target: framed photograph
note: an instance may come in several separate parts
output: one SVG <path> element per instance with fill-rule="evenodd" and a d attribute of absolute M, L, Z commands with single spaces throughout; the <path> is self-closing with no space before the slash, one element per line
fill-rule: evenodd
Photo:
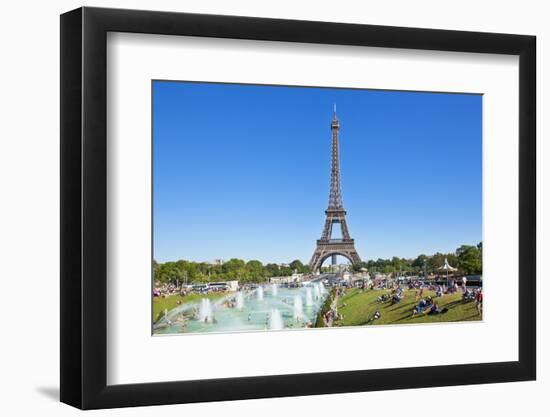
<path fill-rule="evenodd" d="M 61 15 L 61 401 L 85 409 L 352 392 L 532 380 L 536 377 L 536 254 L 535 37 L 531 36 L 241 17 L 94 8 L 85 7 Z"/>

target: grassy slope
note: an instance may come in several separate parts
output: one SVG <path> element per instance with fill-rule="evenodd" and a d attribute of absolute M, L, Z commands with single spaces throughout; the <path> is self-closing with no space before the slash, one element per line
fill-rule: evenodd
<path fill-rule="evenodd" d="M 416 304 L 415 291 L 405 290 L 404 297 L 400 303 L 392 306 L 390 302 L 380 303 L 376 301 L 377 297 L 389 292 L 385 290 L 373 290 L 362 292 L 356 288 L 347 291 L 345 295 L 338 300 L 338 313 L 343 314 L 345 318 L 337 323 L 337 325 L 345 326 L 364 325 L 377 309 L 381 312 L 381 318 L 372 323 L 377 325 L 386 324 L 399 324 L 445 322 L 482 320 L 478 313 L 474 301 L 464 303 L 461 299 L 463 293 L 459 292 L 453 295 L 444 295 L 436 299 L 440 309 L 446 307 L 450 310 L 444 314 L 434 315 L 423 314 L 412 317 L 412 310 Z M 423 296 L 435 296 L 434 292 L 425 290 Z"/>
<path fill-rule="evenodd" d="M 316 319 L 315 326 L 315 327 L 319 328 L 320 327 L 324 327 L 325 325 L 323 317 L 326 312 L 331 308 L 331 304 L 335 295 L 335 289 L 331 289 L 329 295 L 328 295 L 320 309 Z"/>
<path fill-rule="evenodd" d="M 174 308 L 178 306 L 177 302 L 178 300 L 183 303 L 198 301 L 203 298 L 216 299 L 228 295 L 224 293 L 211 293 L 207 295 L 203 295 L 192 293 L 183 297 L 179 295 L 172 295 L 165 298 L 159 297 L 153 297 L 153 322 L 156 322 L 161 316 L 164 312 L 165 309 L 169 311 Z"/>

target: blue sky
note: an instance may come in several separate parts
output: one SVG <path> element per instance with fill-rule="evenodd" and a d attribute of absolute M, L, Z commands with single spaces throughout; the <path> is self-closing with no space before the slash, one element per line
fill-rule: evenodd
<path fill-rule="evenodd" d="M 455 250 L 460 244 L 478 244 L 482 234 L 482 96 L 478 95 L 201 83 L 153 81 L 153 156 L 154 258 L 161 262 L 180 259 L 208 261 L 218 258 L 258 259 L 263 262 L 289 262 L 296 258 L 308 263 L 322 230 L 329 192 L 331 135 L 330 124 L 334 102 L 340 122 L 340 143 L 342 192 L 350 232 L 360 256 L 365 260 L 396 256 L 407 257 Z"/>

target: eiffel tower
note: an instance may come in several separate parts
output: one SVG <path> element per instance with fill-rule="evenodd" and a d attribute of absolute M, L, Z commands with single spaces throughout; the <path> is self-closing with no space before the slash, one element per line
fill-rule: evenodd
<path fill-rule="evenodd" d="M 348 259 L 354 264 L 362 262 L 355 248 L 354 241 L 350 236 L 346 221 L 346 211 L 343 206 L 340 179 L 339 148 L 339 130 L 340 126 L 339 121 L 336 115 L 336 106 L 334 106 L 333 118 L 331 123 L 332 143 L 331 175 L 329 201 L 328 207 L 325 211 L 326 217 L 324 228 L 321 238 L 317 240 L 317 245 L 309 264 L 310 268 L 313 273 L 318 273 L 322 264 L 328 257 L 332 257 L 332 264 L 336 265 L 336 256 L 340 255 Z M 339 224 L 341 229 L 341 238 L 337 239 L 332 239 L 333 224 Z"/>

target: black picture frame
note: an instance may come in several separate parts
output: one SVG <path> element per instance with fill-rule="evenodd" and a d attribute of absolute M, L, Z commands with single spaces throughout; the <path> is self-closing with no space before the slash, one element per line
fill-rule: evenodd
<path fill-rule="evenodd" d="M 536 376 L 536 165 L 536 38 L 532 36 L 288 20 L 163 12 L 94 8 L 84 7 L 61 15 L 61 325 L 61 401 L 79 408 L 88 409 L 292 396 L 534 380 Z M 519 297 L 519 361 L 507 362 L 264 376 L 107 386 L 107 273 L 107 170 L 106 49 L 108 32 L 121 32 L 329 44 L 515 55 L 519 56 Z"/>

